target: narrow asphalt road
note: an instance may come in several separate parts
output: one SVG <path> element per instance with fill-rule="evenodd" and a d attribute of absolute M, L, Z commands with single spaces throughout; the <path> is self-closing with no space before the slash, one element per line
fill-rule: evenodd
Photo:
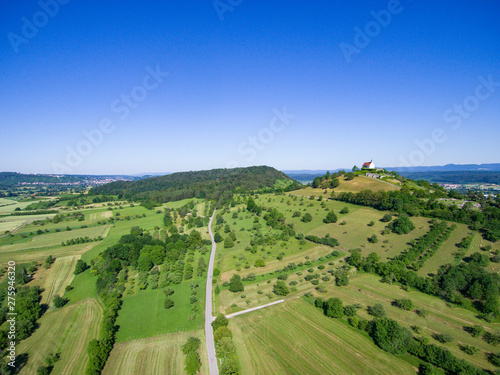
<path fill-rule="evenodd" d="M 219 374 L 216 356 L 212 324 L 213 319 L 212 310 L 212 281 L 215 257 L 216 249 L 216 245 L 211 228 L 212 222 L 216 212 L 214 208 L 214 212 L 210 219 L 208 228 L 212 243 L 212 248 L 209 262 L 206 289 L 206 297 L 205 320 L 205 326 L 206 342 L 210 375 L 217 375 Z"/>

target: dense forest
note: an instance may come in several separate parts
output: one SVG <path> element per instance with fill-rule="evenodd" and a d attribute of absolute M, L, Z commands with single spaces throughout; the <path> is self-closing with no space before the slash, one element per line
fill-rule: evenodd
<path fill-rule="evenodd" d="M 105 194 L 110 195 L 117 195 L 121 198 L 138 201 L 164 202 L 180 200 L 193 197 L 205 199 L 210 199 L 222 202 L 228 201 L 234 193 L 241 193 L 257 191 L 261 192 L 279 190 L 289 191 L 297 188 L 301 185 L 283 173 L 273 168 L 265 166 L 257 166 L 256 167 L 225 169 L 217 169 L 202 171 L 181 172 L 132 182 L 115 182 L 94 188 L 90 191 L 91 195 Z"/>

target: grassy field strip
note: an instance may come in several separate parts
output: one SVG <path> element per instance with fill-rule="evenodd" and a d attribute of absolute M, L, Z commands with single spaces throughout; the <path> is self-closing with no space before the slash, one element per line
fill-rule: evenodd
<path fill-rule="evenodd" d="M 459 250 L 455 245 L 461 241 L 464 236 L 464 233 L 467 233 L 467 225 L 456 223 L 452 223 L 457 225 L 457 229 L 451 232 L 450 236 L 439 248 L 435 255 L 428 259 L 420 270 L 417 271 L 417 274 L 425 278 L 429 273 L 437 273 L 441 265 L 446 264 L 453 264 L 455 258 L 454 254 Z M 452 224 L 451 222 L 448 222 L 448 226 Z"/>
<path fill-rule="evenodd" d="M 88 343 L 92 339 L 97 338 L 102 314 L 102 308 L 96 299 L 89 299 L 80 303 L 65 307 L 59 310 L 45 313 L 40 320 L 40 326 L 31 337 L 21 342 L 17 347 L 17 353 L 28 353 L 29 357 L 28 363 L 19 374 L 31 375 L 36 373 L 36 369 L 43 364 L 45 358 L 48 354 L 60 351 L 61 355 L 60 361 L 55 364 L 52 374 L 68 374 L 81 375 L 85 368 L 88 356 L 86 351 Z"/>
<path fill-rule="evenodd" d="M 16 208 L 20 208 L 21 210 L 33 203 L 34 202 L 19 202 L 11 200 L 2 200 L 0 203 L 0 215 L 3 214 L 9 214 L 13 212 Z"/>
<path fill-rule="evenodd" d="M 456 338 L 454 342 L 444 345 L 456 356 L 484 369 L 494 370 L 496 368 L 488 362 L 485 353 L 498 351 L 496 347 L 490 345 L 480 338 L 474 338 L 462 329 L 463 327 L 478 324 L 484 326 L 486 330 L 491 331 L 500 329 L 500 323 L 487 323 L 477 318 L 473 312 L 457 307 L 448 307 L 444 301 L 432 296 L 415 291 L 407 292 L 395 285 L 380 283 L 377 275 L 362 274 L 353 278 L 347 287 L 338 287 L 328 288 L 329 293 L 320 296 L 325 299 L 332 297 L 339 297 L 345 305 L 359 303 L 363 305 L 363 309 L 358 310 L 358 315 L 367 319 L 373 319 L 366 313 L 366 307 L 379 302 L 383 305 L 389 317 L 408 327 L 415 325 L 423 327 L 423 335 L 430 337 L 434 333 L 447 333 Z M 417 309 L 424 309 L 429 311 L 429 316 L 425 318 L 419 317 L 412 311 L 405 311 L 391 305 L 392 300 L 401 298 L 408 298 L 412 300 Z M 470 356 L 459 349 L 458 344 L 467 344 L 476 346 L 484 352 Z M 440 345 L 437 341 L 431 338 L 431 342 Z"/>
<path fill-rule="evenodd" d="M 202 341 L 200 355 L 202 366 L 199 373 L 201 375 L 209 375 L 208 369 L 206 349 L 204 338 L 204 331 L 200 331 L 180 332 L 167 334 L 150 338 L 140 339 L 115 344 L 110 356 L 102 373 L 104 375 L 134 375 L 138 374 L 157 375 L 171 374 L 180 375 L 185 374 L 184 367 L 184 356 L 181 350 L 181 346 L 185 343 L 190 336 L 198 337 Z"/>
<path fill-rule="evenodd" d="M 75 274 L 73 273 L 77 261 L 81 256 L 77 255 L 75 256 L 70 256 L 59 258 L 58 257 L 51 267 L 51 271 L 44 283 L 44 291 L 42 295 L 42 303 L 50 304 L 54 296 L 57 294 L 61 296 L 64 294 L 66 286 L 71 284 Z"/>
<path fill-rule="evenodd" d="M 26 219 L 17 219 L 19 220 L 3 221 L 5 220 L 0 221 L 0 234 L 2 234 L 6 231 L 8 231 L 12 232 L 17 228 L 22 226 L 26 221 Z"/>
<path fill-rule="evenodd" d="M 369 338 L 334 319 L 327 318 L 318 310 L 299 298 L 274 307 L 231 319 L 230 324 L 242 369 L 242 374 L 347 374 L 415 374 L 415 370 L 407 362 L 384 352 L 373 344 Z"/>
<path fill-rule="evenodd" d="M 43 261 L 47 256 L 51 255 L 56 258 L 60 257 L 64 257 L 72 255 L 80 255 L 90 250 L 101 242 L 91 242 L 82 244 L 67 246 L 52 247 L 23 250 L 13 251 L 4 253 L 2 247 L 0 250 L 0 263 L 5 263 L 11 260 L 14 260 L 19 263 L 20 262 Z"/>
<path fill-rule="evenodd" d="M 75 238 L 83 237 L 96 238 L 100 236 L 104 238 L 110 226 L 106 225 L 104 226 L 99 226 L 68 231 L 64 231 L 57 233 L 50 233 L 34 236 L 30 242 L 25 242 L 9 245 L 5 245 L 1 247 L 2 252 L 11 252 L 21 250 L 37 249 L 38 248 L 60 246 L 62 242 Z"/>

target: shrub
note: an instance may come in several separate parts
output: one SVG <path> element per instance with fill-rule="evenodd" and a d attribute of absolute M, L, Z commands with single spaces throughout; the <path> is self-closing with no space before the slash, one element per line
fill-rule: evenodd
<path fill-rule="evenodd" d="M 61 297 L 58 295 L 56 295 L 53 300 L 53 303 L 56 308 L 60 308 L 64 306 L 68 301 L 69 303 L 69 299 Z"/>
<path fill-rule="evenodd" d="M 405 234 L 409 233 L 413 230 L 415 229 L 415 225 L 413 223 L 409 218 L 407 215 L 402 215 L 397 219 L 390 223 L 388 227 L 395 233 L 400 234 Z"/>
<path fill-rule="evenodd" d="M 500 353 L 490 353 L 488 356 L 488 361 L 494 365 L 494 366 L 499 367 L 500 367 Z"/>
<path fill-rule="evenodd" d="M 237 274 L 234 274 L 230 280 L 229 286 L 229 290 L 234 293 L 242 291 L 244 291 L 244 287 L 242 282 L 241 280 L 241 276 Z"/>
<path fill-rule="evenodd" d="M 173 307 L 174 305 L 174 301 L 170 298 L 167 297 L 164 302 L 164 308 L 168 310 L 169 309 Z"/>
<path fill-rule="evenodd" d="M 368 314 L 369 314 L 377 318 L 380 318 L 385 317 L 386 313 L 384 307 L 379 303 L 376 304 L 372 306 L 368 306 L 367 310 Z"/>
<path fill-rule="evenodd" d="M 276 295 L 281 296 L 285 296 L 289 294 L 290 292 L 290 291 L 285 282 L 280 280 L 278 280 L 276 284 L 273 287 L 273 291 Z"/>
<path fill-rule="evenodd" d="M 323 220 L 323 222 L 328 224 L 329 223 L 336 223 L 337 221 L 337 217 L 333 210 L 330 210 L 326 216 Z"/>
<path fill-rule="evenodd" d="M 85 270 L 89 268 L 88 264 L 83 260 L 81 259 L 79 259 L 76 264 L 74 272 L 75 276 L 76 275 L 80 273 L 85 271 Z"/>
<path fill-rule="evenodd" d="M 413 302 L 409 299 L 398 299 L 393 302 L 393 305 L 401 309 L 408 311 L 412 310 L 414 307 L 414 306 Z"/>
<path fill-rule="evenodd" d="M 312 215 L 309 213 L 307 213 L 302 216 L 301 221 L 306 223 L 312 221 Z"/>
<path fill-rule="evenodd" d="M 392 216 L 389 214 L 385 214 L 380 221 L 383 222 L 390 222 L 392 220 Z"/>
<path fill-rule="evenodd" d="M 427 317 L 429 313 L 428 310 L 422 309 L 418 309 L 417 311 L 416 309 L 416 314 L 421 317 L 425 318 Z"/>
<path fill-rule="evenodd" d="M 466 345 L 464 346 L 460 346 L 460 349 L 469 355 L 473 355 L 479 352 L 480 350 L 480 349 L 474 346 L 470 345 Z"/>
<path fill-rule="evenodd" d="M 448 343 L 453 341 L 454 339 L 452 335 L 445 333 L 436 334 L 438 333 L 432 335 L 432 337 L 436 340 L 442 343 Z"/>

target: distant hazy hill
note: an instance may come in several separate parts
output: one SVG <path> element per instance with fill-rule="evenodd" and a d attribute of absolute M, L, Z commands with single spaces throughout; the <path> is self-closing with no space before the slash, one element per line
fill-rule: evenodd
<path fill-rule="evenodd" d="M 0 172 L 0 187 L 6 188 L 18 185 L 21 183 L 30 184 L 34 184 L 38 183 L 49 184 L 74 183 L 82 183 L 86 184 L 90 180 L 94 180 L 119 179 L 131 180 L 138 179 L 138 177 L 127 176 L 123 175 L 64 175 L 38 174 L 24 174 L 16 172 Z"/>
<path fill-rule="evenodd" d="M 403 172 L 438 172 L 461 171 L 500 171 L 500 163 L 491 163 L 489 164 L 449 164 L 442 166 L 431 166 L 409 167 L 388 167 L 385 169 L 390 170 L 397 171 L 398 173 Z"/>
<path fill-rule="evenodd" d="M 154 177 L 130 182 L 114 182 L 91 189 L 90 194 L 105 194 L 118 195 L 127 199 L 142 200 L 150 200 L 158 202 L 166 202 L 195 197 L 222 200 L 229 197 L 236 192 L 268 191 L 277 189 L 290 190 L 300 187 L 300 184 L 290 178 L 286 174 L 268 166 L 258 166 L 254 167 L 226 169 L 217 169 L 201 171 L 180 172 L 158 177 Z"/>
<path fill-rule="evenodd" d="M 425 171 L 417 172 L 399 172 L 400 175 L 415 180 L 426 180 L 432 183 L 466 184 L 471 184 L 475 183 L 484 184 L 489 183 L 496 184 L 500 184 L 500 171 L 468 171 L 433 171 L 423 172 Z"/>
<path fill-rule="evenodd" d="M 4 187 L 17 185 L 20 183 L 59 183 L 76 182 L 80 180 L 79 176 L 65 176 L 61 177 L 50 175 L 28 174 L 23 174 L 15 172 L 0 172 L 0 186 L 4 186 Z"/>

